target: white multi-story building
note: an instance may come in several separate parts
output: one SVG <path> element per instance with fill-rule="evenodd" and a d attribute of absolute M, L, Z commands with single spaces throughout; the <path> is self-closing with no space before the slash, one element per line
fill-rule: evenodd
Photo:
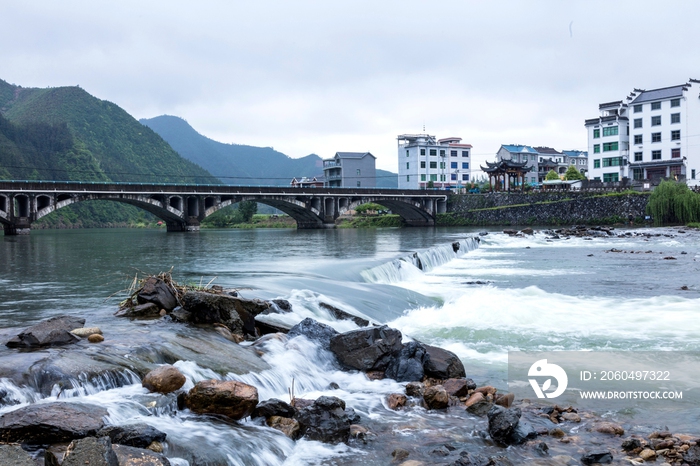
<path fill-rule="evenodd" d="M 471 182 L 471 144 L 461 144 L 462 139 L 457 137 L 445 138 L 437 140 L 435 136 L 424 134 L 404 134 L 398 136 L 398 159 L 399 163 L 398 188 L 403 189 L 420 189 L 427 188 L 432 181 L 432 187 L 448 189 L 461 187 Z"/>
<path fill-rule="evenodd" d="M 586 120 L 589 142 L 589 172 L 589 179 L 599 179 L 603 181 L 616 181 L 624 176 L 637 180 L 657 180 L 661 178 L 673 178 L 686 181 L 689 186 L 698 186 L 700 179 L 700 80 L 691 79 L 687 84 L 651 90 L 635 89 L 624 101 L 601 105 L 601 111 L 612 111 L 594 120 Z M 612 151 L 610 143 L 618 142 L 618 152 Z M 612 135 L 612 128 L 619 125 L 618 134 Z"/>

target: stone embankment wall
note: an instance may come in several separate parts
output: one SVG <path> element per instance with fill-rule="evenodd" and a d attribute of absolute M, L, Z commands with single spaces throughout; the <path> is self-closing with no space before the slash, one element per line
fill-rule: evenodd
<path fill-rule="evenodd" d="M 649 198 L 649 194 L 627 194 L 605 195 L 586 193 L 562 192 L 564 193 L 500 193 L 453 195 L 448 200 L 448 213 L 439 216 L 439 224 L 470 225 L 552 225 L 575 224 L 606 224 L 629 221 L 630 214 L 638 224 L 644 221 L 646 206 Z"/>

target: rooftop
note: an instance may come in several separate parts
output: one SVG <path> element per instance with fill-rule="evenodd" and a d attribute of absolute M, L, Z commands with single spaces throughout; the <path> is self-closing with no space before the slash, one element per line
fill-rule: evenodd
<path fill-rule="evenodd" d="M 369 152 L 336 152 L 335 157 L 336 158 L 346 159 L 353 158 L 357 159 L 365 157 L 367 155 L 372 156 L 370 157 L 377 158 L 374 156 Z"/>
<path fill-rule="evenodd" d="M 655 101 L 673 98 L 674 97 L 681 97 L 684 90 L 687 90 L 687 85 L 684 84 L 665 88 L 650 90 L 648 91 L 644 90 L 629 104 L 632 105 L 639 104 L 644 102 Z M 635 91 L 639 91 L 636 88 Z"/>
<path fill-rule="evenodd" d="M 534 148 L 539 154 L 544 155 L 562 155 L 562 153 L 552 148 L 548 147 L 536 147 Z"/>
<path fill-rule="evenodd" d="M 537 152 L 536 150 L 529 146 L 513 144 L 509 144 L 511 145 L 502 145 L 501 147 L 505 149 L 509 152 L 516 153 L 529 153 L 536 154 Z"/>

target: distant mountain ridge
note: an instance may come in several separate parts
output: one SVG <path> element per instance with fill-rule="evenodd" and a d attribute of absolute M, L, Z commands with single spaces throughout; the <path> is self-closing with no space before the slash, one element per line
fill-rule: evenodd
<path fill-rule="evenodd" d="M 179 154 L 204 168 L 227 184 L 238 185 L 265 185 L 288 186 L 293 178 L 323 176 L 323 161 L 318 155 L 313 154 L 300 158 L 292 158 L 269 147 L 260 147 L 217 142 L 199 133 L 182 118 L 168 115 L 164 115 L 139 121 L 157 133 L 175 149 Z M 382 170 L 377 170 L 377 187 L 398 187 L 397 174 Z"/>

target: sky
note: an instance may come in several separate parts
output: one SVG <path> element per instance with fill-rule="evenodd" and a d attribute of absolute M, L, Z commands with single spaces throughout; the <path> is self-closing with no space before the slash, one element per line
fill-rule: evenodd
<path fill-rule="evenodd" d="M 339 151 L 369 151 L 377 157 L 377 168 L 398 171 L 397 134 L 426 132 L 439 138 L 456 136 L 473 145 L 473 166 L 494 160 L 501 143 L 587 150 L 584 120 L 598 116 L 598 103 L 624 99 L 634 88 L 651 89 L 682 84 L 690 78 L 700 79 L 700 3 L 696 0 L 571 0 L 441 1 L 391 0 L 201 1 L 3 0 L 0 4 L 0 79 L 26 87 L 80 86 L 94 96 L 118 104 L 137 119 L 167 114 L 182 117 L 200 133 L 219 142 L 271 147 L 294 158 L 314 153 L 328 159 Z"/>

